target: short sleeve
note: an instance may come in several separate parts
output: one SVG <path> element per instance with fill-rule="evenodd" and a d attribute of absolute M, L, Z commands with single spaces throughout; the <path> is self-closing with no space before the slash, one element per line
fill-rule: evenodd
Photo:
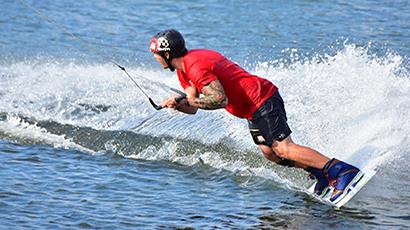
<path fill-rule="evenodd" d="M 186 88 L 191 86 L 191 82 L 190 81 L 186 76 L 181 70 L 177 70 L 177 72 L 178 78 L 182 87 L 182 88 L 186 89 Z"/>
<path fill-rule="evenodd" d="M 208 69 L 192 68 L 191 69 L 190 75 L 192 79 L 191 79 L 194 84 L 198 90 L 198 92 L 202 92 L 202 88 L 207 85 L 211 82 L 215 80 L 218 80 L 217 76 L 211 72 L 212 71 Z"/>

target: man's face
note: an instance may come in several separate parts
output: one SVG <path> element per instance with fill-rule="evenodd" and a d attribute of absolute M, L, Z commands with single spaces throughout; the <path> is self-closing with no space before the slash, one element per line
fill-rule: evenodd
<path fill-rule="evenodd" d="M 166 62 L 163 57 L 162 57 L 158 54 L 154 53 L 153 56 L 163 67 L 164 69 L 168 68 L 168 64 Z"/>

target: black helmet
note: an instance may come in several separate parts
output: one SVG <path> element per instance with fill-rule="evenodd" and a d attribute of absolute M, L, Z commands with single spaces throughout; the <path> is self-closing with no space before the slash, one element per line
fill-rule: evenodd
<path fill-rule="evenodd" d="M 165 30 L 158 33 L 153 37 L 151 38 L 150 43 L 150 48 L 151 52 L 156 53 L 162 56 L 167 63 L 171 71 L 174 71 L 175 69 L 171 64 L 172 58 L 180 57 L 184 55 L 188 52 L 185 46 L 185 42 L 183 36 L 177 31 L 173 29 L 168 29 L 170 30 Z M 166 58 L 165 53 L 169 51 L 169 58 Z"/>

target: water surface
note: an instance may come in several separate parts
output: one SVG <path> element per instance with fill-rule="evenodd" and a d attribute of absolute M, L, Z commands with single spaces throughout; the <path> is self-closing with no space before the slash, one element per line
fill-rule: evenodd
<path fill-rule="evenodd" d="M 408 1 L 260 1 L 256 2 L 240 1 L 149 1 L 11 1 L 2 1 L 0 13 L 0 217 L 0 229 L 172 229 L 185 228 L 208 229 L 406 229 L 410 227 L 408 204 L 410 200 L 408 159 L 410 143 L 410 76 L 409 69 L 410 5 Z M 331 157 L 335 157 L 356 165 L 364 171 L 374 169 L 378 174 L 344 209 L 337 210 L 322 204 L 305 193 L 310 183 L 305 172 L 273 165 L 263 158 L 248 133 L 246 121 L 235 118 L 223 111 L 201 111 L 193 117 L 166 110 L 155 111 L 143 95 L 111 61 L 122 63 L 156 103 L 171 94 L 169 87 L 181 88 L 174 74 L 161 69 L 147 49 L 150 36 L 165 28 L 176 28 L 184 34 L 188 48 L 204 47 L 218 50 L 253 73 L 266 78 L 278 85 L 285 101 L 294 140 L 312 147 Z"/>

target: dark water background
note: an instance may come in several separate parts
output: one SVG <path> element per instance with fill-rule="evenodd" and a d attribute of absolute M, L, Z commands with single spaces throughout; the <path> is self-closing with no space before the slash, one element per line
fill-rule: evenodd
<path fill-rule="evenodd" d="M 15 1 L 1 0 L 0 16 L 0 229 L 169 229 L 186 228 L 209 229 L 330 229 L 406 229 L 410 227 L 410 214 L 408 206 L 410 199 L 408 159 L 410 143 L 410 65 L 410 1 L 113 1 Z M 377 175 L 344 209 L 336 210 L 318 202 L 307 194 L 305 189 L 311 183 L 304 172 L 275 166 L 263 158 L 251 141 L 245 121 L 236 119 L 223 111 L 201 112 L 192 117 L 169 111 L 155 111 L 139 91 L 109 60 L 122 63 L 157 102 L 171 94 L 168 87 L 179 87 L 174 75 L 161 69 L 148 52 L 148 38 L 164 28 L 176 28 L 184 34 L 189 48 L 200 47 L 215 49 L 244 66 L 251 72 L 267 78 L 278 85 L 285 100 L 296 142 L 311 146 L 332 157 L 336 157 L 357 165 L 364 170 L 377 169 Z"/>

